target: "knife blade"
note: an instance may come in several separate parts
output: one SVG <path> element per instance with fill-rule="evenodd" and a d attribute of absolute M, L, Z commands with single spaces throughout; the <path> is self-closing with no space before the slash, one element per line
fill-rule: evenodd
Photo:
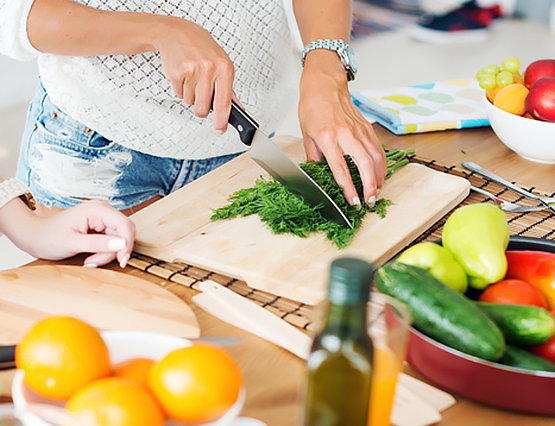
<path fill-rule="evenodd" d="M 252 159 L 256 162 L 274 178 L 292 193 L 308 205 L 312 207 L 322 205 L 320 212 L 326 218 L 345 227 L 353 228 L 351 223 L 337 205 L 321 187 L 288 156 L 267 136 L 260 130 L 258 123 L 232 100 L 232 107 L 228 122 L 238 131 L 241 141 L 246 145 L 251 147 L 249 152 Z"/>

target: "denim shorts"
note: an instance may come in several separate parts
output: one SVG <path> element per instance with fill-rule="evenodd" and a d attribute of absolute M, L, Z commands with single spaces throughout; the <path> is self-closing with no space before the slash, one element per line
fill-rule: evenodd
<path fill-rule="evenodd" d="M 39 87 L 29 109 L 21 149 L 16 177 L 27 185 L 38 202 L 48 207 L 68 208 L 90 199 L 108 200 L 116 209 L 123 210 L 135 206 L 156 196 L 165 196 L 234 158 L 241 153 L 197 160 L 185 160 L 152 156 L 126 148 L 105 138 L 101 135 L 65 114 L 53 104 L 43 86 L 39 83 Z"/>

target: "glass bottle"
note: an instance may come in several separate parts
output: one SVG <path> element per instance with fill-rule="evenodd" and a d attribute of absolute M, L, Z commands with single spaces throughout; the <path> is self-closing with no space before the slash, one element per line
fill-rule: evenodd
<path fill-rule="evenodd" d="M 328 304 L 323 328 L 314 339 L 308 362 L 308 381 L 304 413 L 304 426 L 366 426 L 369 408 L 373 353 L 373 345 L 366 326 L 367 320 L 366 315 L 373 272 L 372 265 L 359 259 L 343 258 L 334 261 L 331 266 L 328 293 Z"/>

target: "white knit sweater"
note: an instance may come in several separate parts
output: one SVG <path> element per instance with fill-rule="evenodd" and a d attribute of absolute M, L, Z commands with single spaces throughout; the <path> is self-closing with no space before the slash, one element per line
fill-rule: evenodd
<path fill-rule="evenodd" d="M 108 138 L 126 147 L 157 156 L 194 159 L 205 158 L 244 151 L 246 147 L 240 142 L 237 133 L 232 128 L 221 137 L 213 130 L 211 116 L 206 119 L 197 119 L 190 108 L 175 96 L 170 84 L 164 75 L 159 55 L 153 52 L 128 56 L 67 57 L 40 53 L 30 43 L 27 34 L 26 22 L 33 0 L 0 0 L 0 52 L 16 59 L 27 60 L 39 56 L 38 62 L 41 79 L 53 102 L 65 113 Z M 293 54 L 288 26 L 282 0 L 78 0 L 83 4 L 103 10 L 131 11 L 172 15 L 193 21 L 209 31 L 234 62 L 236 74 L 234 89 L 242 103 L 266 133 L 272 132 L 284 114 L 284 108 L 291 107 Z"/>

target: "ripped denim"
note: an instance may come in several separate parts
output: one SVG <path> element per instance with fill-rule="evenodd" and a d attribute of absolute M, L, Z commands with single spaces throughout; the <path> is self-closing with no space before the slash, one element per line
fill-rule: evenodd
<path fill-rule="evenodd" d="M 100 199 L 109 201 L 114 207 L 120 210 L 130 208 L 150 199 L 156 195 L 165 196 L 239 155 L 235 154 L 199 160 L 184 160 L 152 156 L 126 148 L 111 141 L 68 116 L 53 104 L 43 86 L 40 83 L 35 98 L 31 102 L 22 143 L 17 173 L 17 178 L 28 186 L 38 202 L 47 206 L 68 208 L 89 199 Z"/>

